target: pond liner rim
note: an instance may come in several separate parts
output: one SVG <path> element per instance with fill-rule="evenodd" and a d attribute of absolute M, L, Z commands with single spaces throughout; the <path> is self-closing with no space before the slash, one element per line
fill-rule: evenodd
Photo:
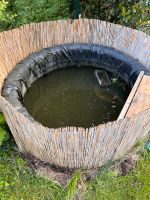
<path fill-rule="evenodd" d="M 23 105 L 23 97 L 33 82 L 52 71 L 63 68 L 75 66 L 79 67 L 86 66 L 90 66 L 95 67 L 101 70 L 105 70 L 107 72 L 116 73 L 118 77 L 122 78 L 128 85 L 128 86 L 132 88 L 140 72 L 143 71 L 145 75 L 150 75 L 150 71 L 143 66 L 139 61 L 113 48 L 101 45 L 84 43 L 67 43 L 69 44 L 64 44 L 52 46 L 30 54 L 30 55 L 17 64 L 15 68 L 9 73 L 4 82 L 2 90 L 2 95 L 15 109 L 21 113 L 33 123 L 42 124 L 36 121 L 28 112 L 26 108 Z M 116 62 L 116 66 L 110 67 L 112 60 Z M 45 70 L 46 65 L 45 60 L 49 63 Z M 103 63 L 108 68 L 102 68 Z M 58 128 L 51 128 L 49 129 L 60 129 Z M 81 126 L 77 128 L 82 128 Z M 93 128 L 92 126 L 88 128 Z M 44 127 L 49 128 L 47 127 L 42 125 Z"/>

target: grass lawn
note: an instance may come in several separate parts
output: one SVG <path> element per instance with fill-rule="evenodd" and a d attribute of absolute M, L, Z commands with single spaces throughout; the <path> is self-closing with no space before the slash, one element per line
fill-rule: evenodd
<path fill-rule="evenodd" d="M 63 187 L 58 183 L 38 176 L 27 166 L 26 161 L 24 161 L 19 152 L 11 135 L 8 140 L 4 142 L 0 149 L 0 200 L 52 200 L 78 199 L 89 200 L 130 200 L 150 200 L 150 153 L 146 150 L 142 150 L 140 153 L 140 158 L 135 169 L 126 176 L 119 176 L 117 169 L 113 170 L 107 169 L 105 166 L 104 170 L 103 168 L 95 180 L 89 182 L 85 182 L 83 176 L 83 171 L 76 171 L 72 179 L 66 187 Z M 1 115 L 0 126 L 1 127 L 0 131 L 4 130 L 8 132 L 7 126 Z"/>
<path fill-rule="evenodd" d="M 99 175 L 94 181 L 87 186 L 87 190 L 86 190 L 84 198 L 87 200 L 93 199 L 96 200 L 109 200 L 107 199 L 114 200 L 149 200 L 150 198 L 150 153 L 144 153 L 139 160 L 135 169 L 126 176 L 119 176 L 114 172 L 116 171 L 107 171 L 100 174 Z"/>

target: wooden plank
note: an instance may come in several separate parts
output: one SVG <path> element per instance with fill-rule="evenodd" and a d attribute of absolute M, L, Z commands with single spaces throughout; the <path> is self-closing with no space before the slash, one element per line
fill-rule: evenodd
<path fill-rule="evenodd" d="M 126 116 L 129 117 L 134 114 L 137 114 L 145 110 L 150 108 L 150 76 L 144 75 L 137 91 L 132 101 L 130 108 L 129 108 L 127 113 Z"/>
<path fill-rule="evenodd" d="M 141 71 L 132 89 L 130 93 L 128 98 L 127 99 L 125 104 L 117 120 L 123 119 L 125 117 L 128 110 L 131 105 L 131 103 L 137 91 L 143 77 L 144 73 L 144 71 Z"/>

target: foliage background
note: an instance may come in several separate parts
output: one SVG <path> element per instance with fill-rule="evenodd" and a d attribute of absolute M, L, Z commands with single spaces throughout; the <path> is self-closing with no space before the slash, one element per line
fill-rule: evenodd
<path fill-rule="evenodd" d="M 120 25 L 128 26 L 132 28 L 136 28 L 142 30 L 147 30 L 147 32 L 150 28 L 150 1 L 146 0 L 105 0 L 81 0 L 81 11 L 82 15 L 89 18 L 93 18 L 100 19 L 105 21 L 109 21 L 113 23 L 122 24 Z"/>
<path fill-rule="evenodd" d="M 33 1 L 27 0 L 0 0 L 0 31 L 10 29 L 27 23 L 44 21 L 60 19 L 65 19 L 69 18 L 73 15 L 74 9 L 77 9 L 77 3 L 72 6 L 71 5 L 72 2 L 77 2 L 79 1 L 63 0 L 31 0 Z M 99 19 L 116 23 L 138 29 L 150 33 L 150 0 L 80 0 L 80 8 L 82 17 Z"/>
<path fill-rule="evenodd" d="M 20 26 L 21 25 L 33 22 L 47 21 L 49 20 L 64 19 L 69 18 L 69 2 L 66 0 L 54 0 L 56 1 L 50 0 L 31 0 L 33 1 L 27 0 L 8 0 L 10 1 L 1 0 L 0 3 L 0 30 L 4 30 L 9 29 Z"/>

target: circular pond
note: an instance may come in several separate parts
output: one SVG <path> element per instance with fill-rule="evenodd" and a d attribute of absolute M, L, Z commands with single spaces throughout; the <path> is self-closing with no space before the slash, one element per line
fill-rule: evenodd
<path fill-rule="evenodd" d="M 33 121 L 35 120 L 45 126 L 52 128 L 56 128 L 69 126 L 89 128 L 110 121 L 116 120 L 126 100 L 130 90 L 131 89 L 141 70 L 147 71 L 142 64 L 130 57 L 122 53 L 111 48 L 92 44 L 65 44 L 58 46 L 48 48 L 36 53 L 33 53 L 16 66 L 16 67 L 8 76 L 4 84 L 2 94 L 17 110 Z M 108 84 L 104 86 L 100 84 L 102 79 L 102 83 L 106 77 L 101 76 L 99 80 L 94 72 L 99 71 L 106 72 Z"/>

